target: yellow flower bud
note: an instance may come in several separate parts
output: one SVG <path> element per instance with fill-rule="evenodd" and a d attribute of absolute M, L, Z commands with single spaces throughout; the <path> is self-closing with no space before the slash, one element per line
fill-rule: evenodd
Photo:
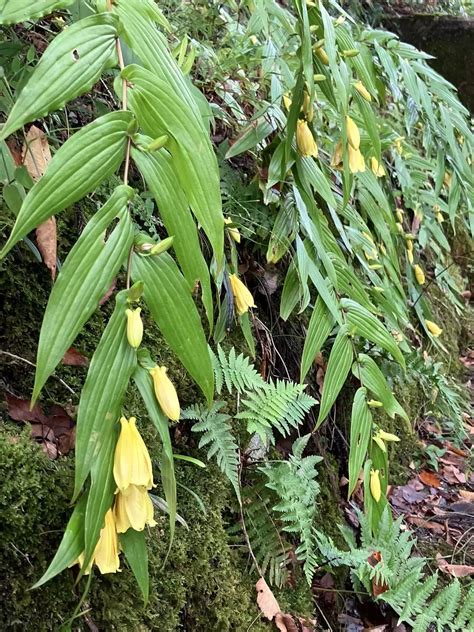
<path fill-rule="evenodd" d="M 311 131 L 307 125 L 306 121 L 300 119 L 297 123 L 296 137 L 297 143 L 298 148 L 301 154 L 305 157 L 313 156 L 316 157 L 318 156 L 318 148 Z"/>
<path fill-rule="evenodd" d="M 254 300 L 252 295 L 246 286 L 240 280 L 237 275 L 233 274 L 229 276 L 230 282 L 235 301 L 236 308 L 239 315 L 241 315 L 247 312 L 249 308 L 255 307 Z"/>
<path fill-rule="evenodd" d="M 349 155 L 349 166 L 351 173 L 365 172 L 365 161 L 363 156 L 359 149 L 354 149 L 350 143 L 348 147 Z"/>
<path fill-rule="evenodd" d="M 348 116 L 346 116 L 346 130 L 348 141 L 354 150 L 359 150 L 360 144 L 360 133 L 358 128 L 354 121 Z"/>
<path fill-rule="evenodd" d="M 305 115 L 308 122 L 312 121 L 314 117 L 314 112 L 313 103 L 311 102 L 309 94 L 306 92 L 304 93 L 302 109 Z"/>
<path fill-rule="evenodd" d="M 398 137 L 394 142 L 396 149 L 400 156 L 403 154 L 403 148 L 402 143 L 403 137 Z"/>
<path fill-rule="evenodd" d="M 146 446 L 136 426 L 136 420 L 133 416 L 128 420 L 123 416 L 120 421 L 121 425 L 121 429 L 115 450 L 113 472 L 115 481 L 118 488 L 122 491 L 126 490 L 130 485 L 138 485 L 148 489 L 153 488 L 153 478 L 151 460 Z"/>
<path fill-rule="evenodd" d="M 370 489 L 372 496 L 376 502 L 379 502 L 381 497 L 381 486 L 379 474 L 379 470 L 374 470 L 372 469 L 370 473 Z"/>
<path fill-rule="evenodd" d="M 342 25 L 345 21 L 346 20 L 345 16 L 340 15 L 335 21 L 335 26 L 337 26 Z"/>
<path fill-rule="evenodd" d="M 381 401 L 372 399 L 367 402 L 367 403 L 369 407 L 378 408 L 383 407 L 383 403 Z"/>
<path fill-rule="evenodd" d="M 94 554 L 94 561 L 102 574 L 115 573 L 118 571 L 120 566 L 118 540 L 114 515 L 111 508 L 106 512 L 104 526 L 101 531 L 97 545 Z"/>
<path fill-rule="evenodd" d="M 323 74 L 316 74 L 313 76 L 313 80 L 316 82 L 326 81 L 326 76 Z"/>
<path fill-rule="evenodd" d="M 240 243 L 241 241 L 241 235 L 239 231 L 236 227 L 230 227 L 226 229 L 228 230 L 227 231 L 230 236 L 236 243 Z M 225 218 L 223 222 L 227 225 L 229 225 L 233 223 L 231 218 Z"/>
<path fill-rule="evenodd" d="M 452 179 L 452 174 L 446 171 L 444 174 L 443 181 L 443 182 L 448 189 L 451 185 Z"/>
<path fill-rule="evenodd" d="M 175 421 L 179 420 L 180 414 L 180 407 L 178 397 L 175 388 L 173 384 L 167 375 L 167 368 L 163 366 L 156 366 L 149 371 L 153 379 L 156 398 L 160 406 L 164 413 L 170 420 Z"/>
<path fill-rule="evenodd" d="M 150 251 L 150 254 L 154 256 L 162 253 L 167 251 L 172 245 L 174 240 L 174 236 L 169 236 L 153 246 Z"/>
<path fill-rule="evenodd" d="M 386 172 L 384 166 L 378 162 L 376 158 L 375 157 L 371 157 L 371 169 L 375 176 L 380 178 L 386 176 Z"/>
<path fill-rule="evenodd" d="M 411 250 L 407 248 L 406 254 L 407 252 L 407 258 L 411 266 L 412 264 L 413 266 L 414 260 L 413 250 Z M 410 243 L 412 242 L 408 242 L 406 243 Z"/>
<path fill-rule="evenodd" d="M 396 225 L 397 231 L 401 234 L 402 234 L 403 236 L 404 232 L 403 226 L 401 222 L 397 222 Z"/>
<path fill-rule="evenodd" d="M 140 316 L 141 308 L 137 308 L 134 310 L 126 309 L 127 321 L 127 336 L 128 342 L 130 346 L 136 349 L 140 346 L 143 336 L 143 324 Z"/>
<path fill-rule="evenodd" d="M 342 141 L 339 141 L 335 146 L 331 161 L 330 166 L 337 169 L 341 169 L 343 164 L 343 150 Z"/>
<path fill-rule="evenodd" d="M 367 267 L 372 270 L 377 270 L 382 269 L 383 266 L 380 264 L 371 264 Z"/>
<path fill-rule="evenodd" d="M 388 433 L 383 430 L 379 429 L 378 433 L 382 440 L 386 441 L 387 442 L 400 442 L 400 438 L 396 435 L 391 433 Z"/>
<path fill-rule="evenodd" d="M 406 243 L 406 247 L 409 251 L 413 252 L 413 241 L 411 239 L 407 239 Z"/>
<path fill-rule="evenodd" d="M 329 59 L 323 47 L 320 47 L 315 50 L 315 53 L 323 64 L 325 65 L 329 65 Z"/>
<path fill-rule="evenodd" d="M 419 285 L 423 285 L 425 282 L 425 275 L 423 270 L 419 264 L 414 265 L 414 271 L 416 280 Z"/>
<path fill-rule="evenodd" d="M 373 438 L 373 440 L 379 447 L 384 453 L 387 452 L 386 446 L 384 442 L 378 433 L 376 433 L 372 438 Z"/>
<path fill-rule="evenodd" d="M 372 99 L 371 95 L 360 80 L 354 84 L 354 87 L 357 91 L 367 102 L 371 102 Z"/>
<path fill-rule="evenodd" d="M 147 491 L 144 487 L 134 485 L 130 485 L 125 491 L 119 491 L 116 496 L 114 511 L 115 513 L 116 529 L 117 533 L 124 533 L 130 528 L 142 532 L 146 525 L 153 526 L 157 524 L 154 519 L 153 505 L 150 497 Z"/>
<path fill-rule="evenodd" d="M 347 49 L 342 51 L 342 55 L 345 57 L 350 58 L 355 57 L 359 55 L 359 50 L 355 49 Z"/>
<path fill-rule="evenodd" d="M 439 337 L 441 334 L 443 330 L 434 322 L 429 320 L 425 320 L 425 324 L 429 332 L 435 337 Z"/>
<path fill-rule="evenodd" d="M 397 209 L 395 213 L 397 218 L 397 221 L 402 224 L 404 219 L 403 212 L 399 209 Z"/>
<path fill-rule="evenodd" d="M 436 218 L 437 220 L 440 224 L 444 222 L 444 218 L 440 210 L 436 214 Z"/>
<path fill-rule="evenodd" d="M 289 111 L 291 107 L 292 103 L 292 101 L 289 95 L 290 94 L 284 94 L 283 97 L 283 101 L 285 108 Z"/>

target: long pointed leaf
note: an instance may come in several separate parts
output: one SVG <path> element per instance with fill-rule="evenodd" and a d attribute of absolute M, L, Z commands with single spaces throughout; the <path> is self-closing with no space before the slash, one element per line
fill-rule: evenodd
<path fill-rule="evenodd" d="M 349 483 L 348 496 L 349 498 L 356 486 L 360 472 L 366 456 L 370 440 L 373 422 L 371 413 L 366 400 L 366 396 L 367 392 L 365 388 L 359 388 L 355 395 L 352 408 L 350 432 L 349 473 Z"/>
<path fill-rule="evenodd" d="M 173 168 L 173 162 L 168 153 L 164 151 L 149 153 L 142 152 L 136 149 L 132 149 L 132 156 L 146 182 L 158 205 L 159 211 L 169 235 L 174 236 L 173 247 L 184 275 L 191 289 L 193 289 L 197 280 L 201 281 L 202 291 L 202 298 L 211 328 L 213 324 L 213 304 L 209 270 L 201 250 L 197 229 Z"/>
<path fill-rule="evenodd" d="M 212 400 L 214 385 L 214 375 L 205 337 L 200 318 L 186 281 L 173 260 L 166 252 L 156 257 L 144 257 L 134 255 L 132 265 L 132 275 L 135 281 L 140 280 L 144 282 L 144 298 L 154 319 L 161 331 L 167 342 L 202 390 L 208 401 Z"/>
<path fill-rule="evenodd" d="M 98 306 L 99 302 L 110 286 L 121 265 L 125 259 L 133 241 L 133 226 L 126 207 L 133 194 L 132 188 L 122 185 L 115 190 L 110 199 L 90 221 L 67 257 L 51 293 L 46 310 L 41 330 L 37 356 L 37 366 L 32 400 L 35 401 L 46 381 L 71 345 L 84 324 Z M 104 235 L 108 226 L 117 215 L 121 220 L 105 244 Z"/>
<path fill-rule="evenodd" d="M 202 126 L 197 126 L 189 114 L 189 110 L 185 102 L 169 83 L 150 72 L 134 64 L 122 71 L 122 77 L 130 83 L 129 94 L 129 104 L 146 134 L 154 138 L 167 134 L 170 139 L 166 146 L 172 156 L 176 174 L 195 216 L 202 226 L 213 248 L 217 261 L 221 264 L 223 253 L 223 221 L 218 165 L 207 133 Z"/>
<path fill-rule="evenodd" d="M 303 382 L 316 356 L 320 351 L 322 346 L 328 337 L 335 322 L 333 317 L 327 308 L 322 298 L 318 296 L 308 327 L 302 354 L 300 374 L 300 382 Z"/>
<path fill-rule="evenodd" d="M 75 0 L 35 0 L 33 3 L 32 0 L 0 0 L 0 24 L 7 24 L 20 23 L 25 21 L 42 17 L 71 4 Z"/>
<path fill-rule="evenodd" d="M 4 257 L 16 243 L 37 226 L 79 200 L 94 189 L 118 168 L 124 157 L 127 141 L 127 132 L 133 118 L 130 112 L 121 111 L 108 114 L 87 125 L 69 139 L 58 151 L 50 162 L 44 175 L 30 190 L 23 203 L 8 241 L 0 253 L 0 258 Z"/>
<path fill-rule="evenodd" d="M 120 535 L 119 539 L 121 547 L 136 579 L 142 593 L 145 605 L 147 604 L 149 595 L 148 553 L 145 538 L 145 531 L 140 532 L 130 529 L 128 531 Z"/>
<path fill-rule="evenodd" d="M 0 133 L 0 141 L 21 128 L 24 124 L 45 116 L 49 113 L 61 108 L 70 100 L 89 91 L 99 79 L 105 67 L 110 64 L 111 59 L 114 54 L 118 20 L 115 15 L 109 12 L 88 17 L 75 23 L 60 33 L 50 44 L 19 95 L 7 120 Z"/>
<path fill-rule="evenodd" d="M 127 292 L 123 291 L 116 296 L 116 306 L 92 359 L 82 392 L 78 410 L 76 440 L 76 465 L 74 498 L 76 498 L 103 446 L 114 431 L 114 426 L 120 415 L 122 403 L 129 380 L 136 365 L 136 351 L 128 344 L 126 332 L 127 322 L 125 313 Z"/>

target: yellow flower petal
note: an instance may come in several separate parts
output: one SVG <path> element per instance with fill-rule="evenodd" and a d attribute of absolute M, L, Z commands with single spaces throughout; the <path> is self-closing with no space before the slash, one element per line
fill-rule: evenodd
<path fill-rule="evenodd" d="M 429 332 L 435 337 L 439 337 L 441 334 L 443 330 L 434 322 L 430 320 L 425 320 L 425 324 Z"/>
<path fill-rule="evenodd" d="M 359 93 L 366 101 L 371 102 L 372 98 L 371 95 L 360 80 L 354 84 L 354 87 Z"/>
<path fill-rule="evenodd" d="M 137 348 L 140 346 L 143 336 L 143 324 L 140 316 L 141 308 L 137 308 L 134 310 L 126 309 L 127 321 L 127 338 L 129 343 L 133 348 Z"/>
<path fill-rule="evenodd" d="M 346 130 L 348 141 L 354 150 L 359 150 L 360 144 L 360 133 L 358 128 L 354 121 L 348 116 L 346 116 Z"/>
<path fill-rule="evenodd" d="M 379 502 L 381 497 L 381 486 L 379 474 L 379 470 L 374 470 L 372 469 L 370 473 L 370 489 L 372 496 L 376 502 Z"/>
<path fill-rule="evenodd" d="M 350 143 L 348 147 L 349 155 L 349 166 L 351 173 L 365 172 L 365 161 L 363 156 L 359 149 L 354 149 Z"/>
<path fill-rule="evenodd" d="M 121 417 L 121 432 L 116 447 L 114 458 L 114 466 L 113 470 L 115 481 L 119 490 L 125 490 L 131 485 L 139 485 L 151 490 L 153 486 L 152 464 L 147 448 L 136 426 L 136 419 L 132 416 L 128 422 L 125 417 Z"/>
<path fill-rule="evenodd" d="M 249 308 L 255 307 L 253 296 L 245 285 L 238 277 L 238 276 L 234 274 L 229 276 L 231 286 L 235 301 L 236 308 L 239 315 L 241 315 L 247 312 Z"/>
<path fill-rule="evenodd" d="M 423 285 L 425 282 L 425 275 L 423 270 L 419 264 L 414 265 L 414 271 L 416 280 L 419 285 Z"/>
<path fill-rule="evenodd" d="M 335 146 L 331 161 L 330 166 L 337 169 L 341 169 L 343 165 L 343 148 L 342 141 L 339 141 Z"/>
<path fill-rule="evenodd" d="M 318 148 L 311 131 L 308 126 L 306 121 L 299 119 L 297 123 L 296 135 L 297 145 L 300 152 L 304 157 L 311 157 L 309 156 L 318 157 Z"/>
<path fill-rule="evenodd" d="M 151 499 L 146 489 L 140 486 L 131 485 L 124 491 L 119 491 L 116 497 L 115 504 L 115 513 L 116 529 L 118 533 L 124 533 L 130 528 L 138 531 L 142 531 L 146 525 L 153 526 L 157 524 L 154 520 L 153 513 L 153 507 Z"/>
<path fill-rule="evenodd" d="M 153 379 L 156 398 L 164 413 L 170 420 L 175 421 L 179 420 L 180 414 L 180 405 L 176 390 L 173 384 L 167 375 L 167 368 L 163 366 L 160 367 L 156 366 L 149 371 Z"/>
<path fill-rule="evenodd" d="M 382 164 L 379 163 L 375 157 L 371 157 L 371 169 L 375 176 L 381 178 L 379 177 L 383 177 L 387 174 L 386 173 L 385 169 Z"/>
<path fill-rule="evenodd" d="M 118 551 L 118 540 L 114 515 L 112 509 L 109 509 L 105 516 L 105 523 L 100 533 L 99 540 L 94 553 L 94 560 L 99 569 L 102 574 L 111 573 L 116 573 L 119 569 L 120 563 Z"/>
<path fill-rule="evenodd" d="M 236 243 L 240 243 L 241 241 L 241 235 L 239 231 L 236 227 L 229 227 L 228 226 L 227 231 L 230 236 Z M 227 225 L 229 225 L 233 223 L 231 218 L 225 218 L 223 222 Z"/>

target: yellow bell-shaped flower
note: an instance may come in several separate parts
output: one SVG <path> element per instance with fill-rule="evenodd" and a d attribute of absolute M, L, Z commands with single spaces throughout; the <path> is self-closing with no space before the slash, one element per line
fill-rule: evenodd
<path fill-rule="evenodd" d="M 241 241 L 241 235 L 239 231 L 236 227 L 229 227 L 228 226 L 227 231 L 229 235 L 236 243 L 240 243 Z M 226 225 L 230 225 L 233 223 L 231 218 L 226 218 L 225 217 L 224 222 Z"/>
<path fill-rule="evenodd" d="M 425 276 L 424 272 L 422 268 L 418 263 L 414 267 L 414 271 L 416 280 L 419 285 L 423 285 L 425 282 Z"/>
<path fill-rule="evenodd" d="M 138 485 L 148 489 L 153 488 L 153 481 L 152 466 L 149 454 L 146 446 L 136 426 L 136 419 L 132 416 L 129 421 L 123 416 L 120 421 L 121 425 L 120 435 L 115 450 L 113 472 L 115 481 L 120 491 L 126 490 L 131 485 Z"/>
<path fill-rule="evenodd" d="M 127 321 L 127 338 L 130 346 L 136 349 L 140 346 L 143 336 L 143 325 L 140 314 L 142 309 L 139 307 L 134 310 L 126 309 Z"/>
<path fill-rule="evenodd" d="M 434 322 L 430 320 L 425 320 L 425 324 L 429 332 L 435 337 L 439 337 L 441 334 L 443 330 Z"/>
<path fill-rule="evenodd" d="M 373 435 L 373 439 L 383 452 L 386 452 L 387 450 L 385 442 L 398 442 L 401 440 L 397 436 L 391 433 L 388 433 L 380 429 Z"/>
<path fill-rule="evenodd" d="M 308 126 L 306 121 L 299 119 L 297 123 L 296 135 L 297 145 L 300 152 L 304 157 L 308 157 L 312 156 L 317 157 L 318 155 L 318 148 L 311 131 Z"/>
<path fill-rule="evenodd" d="M 167 375 L 167 368 L 163 366 L 156 366 L 149 371 L 153 379 L 156 398 L 164 414 L 172 421 L 178 421 L 180 417 L 180 405 L 176 390 L 173 384 Z"/>
<path fill-rule="evenodd" d="M 146 489 L 141 486 L 131 485 L 124 491 L 118 491 L 116 497 L 114 510 L 117 533 L 124 533 L 130 528 L 138 531 L 142 531 L 146 525 L 153 526 L 157 524 L 154 519 L 153 505 L 150 497 Z"/>
<path fill-rule="evenodd" d="M 119 556 L 119 547 L 115 520 L 113 511 L 110 509 L 106 512 L 104 526 L 101 531 L 97 545 L 94 554 L 94 561 L 102 574 L 115 573 L 119 570 L 120 563 Z"/>
<path fill-rule="evenodd" d="M 346 130 L 348 141 L 351 147 L 355 150 L 359 150 L 360 144 L 360 133 L 358 128 L 354 121 L 347 114 L 346 119 Z"/>
<path fill-rule="evenodd" d="M 350 143 L 348 147 L 349 153 L 349 168 L 352 173 L 365 172 L 365 161 L 363 156 L 359 149 L 354 149 Z"/>
<path fill-rule="evenodd" d="M 411 250 L 407 248 L 407 252 L 406 250 L 408 260 L 411 266 L 412 264 L 413 266 L 414 260 L 413 250 Z M 406 243 L 410 243 L 412 242 L 408 242 Z"/>
<path fill-rule="evenodd" d="M 235 302 L 236 309 L 238 314 L 241 315 L 247 312 L 249 308 L 256 307 L 253 297 L 249 290 L 236 274 L 231 274 L 229 278 Z"/>
<path fill-rule="evenodd" d="M 371 95 L 360 80 L 354 84 L 354 87 L 359 93 L 367 102 L 371 102 L 372 98 Z"/>
<path fill-rule="evenodd" d="M 381 163 L 379 163 L 375 157 L 371 157 L 371 169 L 375 176 L 381 178 L 379 177 L 383 177 L 387 174 L 386 173 L 385 169 Z"/>
<path fill-rule="evenodd" d="M 375 501 L 379 502 L 381 495 L 381 486 L 379 474 L 379 470 L 374 470 L 372 469 L 370 473 L 370 488 L 371 494 Z"/>

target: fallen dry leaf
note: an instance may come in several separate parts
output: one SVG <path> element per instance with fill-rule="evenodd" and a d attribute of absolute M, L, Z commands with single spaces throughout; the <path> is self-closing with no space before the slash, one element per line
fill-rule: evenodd
<path fill-rule="evenodd" d="M 26 141 L 23 146 L 22 152 L 23 158 L 23 163 L 32 179 L 36 182 L 44 173 L 51 158 L 51 151 L 46 136 L 42 130 L 33 125 L 26 135 Z M 37 244 L 43 258 L 43 261 L 50 271 L 54 280 L 56 273 L 57 241 L 56 222 L 54 216 L 48 219 L 36 229 L 36 234 Z"/>
<path fill-rule="evenodd" d="M 416 526 L 423 528 L 428 529 L 438 534 L 443 535 L 446 529 L 440 524 L 436 522 L 430 521 L 417 516 L 407 516 L 406 518 L 407 522 Z"/>
<path fill-rule="evenodd" d="M 441 482 L 439 478 L 435 473 L 425 470 L 424 470 L 419 473 L 419 479 L 426 485 L 431 487 L 438 488 L 441 486 Z"/>
<path fill-rule="evenodd" d="M 440 571 L 453 576 L 457 578 L 466 577 L 474 574 L 474 566 L 450 564 L 444 559 L 440 553 L 437 553 L 436 558 L 436 563 Z"/>
<path fill-rule="evenodd" d="M 459 493 L 461 497 L 470 502 L 474 502 L 474 492 L 467 490 L 460 490 Z"/>
<path fill-rule="evenodd" d="M 263 577 L 260 577 L 256 584 L 257 596 L 257 604 L 263 614 L 267 619 L 272 620 L 281 611 L 278 603 L 271 590 Z"/>
<path fill-rule="evenodd" d="M 6 393 L 6 399 L 9 417 L 16 421 L 26 421 L 43 423 L 46 420 L 40 407 L 37 403 L 30 411 L 30 400 L 21 399 L 9 393 Z"/>
<path fill-rule="evenodd" d="M 71 347 L 66 352 L 62 360 L 62 364 L 70 366 L 88 366 L 89 360 L 78 351 L 75 348 Z"/>

